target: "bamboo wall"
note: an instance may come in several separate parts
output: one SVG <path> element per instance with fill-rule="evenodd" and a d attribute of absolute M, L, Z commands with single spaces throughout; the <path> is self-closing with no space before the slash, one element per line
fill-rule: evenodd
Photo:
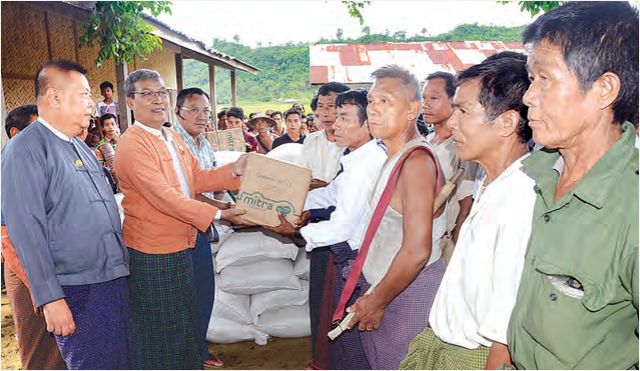
<path fill-rule="evenodd" d="M 116 65 L 112 60 L 105 61 L 100 69 L 96 68 L 95 61 L 98 51 L 98 45 L 94 44 L 93 48 L 79 48 L 78 43 L 80 29 L 79 22 L 62 14 L 44 10 L 24 3 L 3 1 L 1 5 L 1 57 L 2 91 L 4 95 L 4 105 L 2 109 L 2 132 L 4 133 L 4 119 L 8 111 L 24 104 L 35 103 L 34 76 L 39 66 L 48 60 L 57 58 L 66 59 L 79 63 L 88 70 L 87 76 L 95 102 L 102 100 L 98 84 L 104 81 L 109 81 L 113 84 L 117 99 Z M 132 71 L 138 68 L 148 68 L 157 70 L 163 78 L 168 88 L 177 89 L 175 53 L 166 49 L 147 56 L 147 62 L 138 57 L 128 71 Z"/>

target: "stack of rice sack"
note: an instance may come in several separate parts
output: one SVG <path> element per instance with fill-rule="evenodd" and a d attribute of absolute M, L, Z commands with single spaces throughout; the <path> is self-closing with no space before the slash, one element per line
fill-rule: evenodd
<path fill-rule="evenodd" d="M 261 345 L 266 344 L 267 336 L 284 337 L 301 337 L 310 335 L 309 311 L 308 307 L 309 273 L 309 262 L 304 249 L 300 249 L 289 240 L 266 230 L 257 227 L 238 230 L 228 235 L 220 245 L 214 260 L 214 265 L 216 272 L 216 287 L 215 300 L 207 335 L 207 341 L 218 343 L 229 343 L 252 339 Z"/>

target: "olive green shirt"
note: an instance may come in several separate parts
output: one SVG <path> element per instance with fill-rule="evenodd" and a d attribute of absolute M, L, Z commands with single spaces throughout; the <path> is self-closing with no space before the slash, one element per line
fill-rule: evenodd
<path fill-rule="evenodd" d="M 509 323 L 508 342 L 513 361 L 519 369 L 627 369 L 638 363 L 638 151 L 634 146 L 635 128 L 627 122 L 623 124 L 621 137 L 581 180 L 576 186 L 556 203 L 554 197 L 559 176 L 564 164 L 558 151 L 539 151 L 523 162 L 525 171 L 536 180 L 535 190 L 537 194 L 532 229 L 516 303 Z"/>

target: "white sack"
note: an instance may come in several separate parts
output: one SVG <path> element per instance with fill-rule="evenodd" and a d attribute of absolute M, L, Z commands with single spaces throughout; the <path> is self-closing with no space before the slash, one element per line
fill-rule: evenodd
<path fill-rule="evenodd" d="M 294 263 L 294 274 L 301 279 L 306 280 L 310 280 L 310 259 L 308 254 L 304 248 L 300 248 L 298 254 Z"/>
<path fill-rule="evenodd" d="M 215 153 L 214 151 L 216 162 L 216 166 L 219 167 L 235 162 L 242 154 L 245 154 L 243 152 L 233 151 L 216 151 Z"/>
<path fill-rule="evenodd" d="M 255 322 L 257 322 L 258 316 L 265 312 L 272 311 L 294 305 L 303 305 L 308 303 L 309 295 L 309 281 L 301 281 L 303 290 L 294 290 L 286 289 L 274 290 L 251 296 L 250 312 Z"/>
<path fill-rule="evenodd" d="M 219 318 L 224 318 L 242 324 L 253 324 L 253 318 L 250 311 L 250 303 L 251 299 L 249 295 L 241 295 L 229 293 L 222 290 L 217 287 L 220 281 L 220 277 L 216 277 L 216 287 L 214 299 L 214 304 L 212 314 L 212 321 Z"/>
<path fill-rule="evenodd" d="M 278 289 L 289 289 L 302 290 L 302 286 L 299 278 L 293 275 L 293 264 L 290 260 L 284 259 L 269 259 L 243 265 L 238 265 L 228 266 L 221 270 L 220 275 L 220 280 L 216 284 L 222 290 L 230 293 L 252 295 Z"/>
<path fill-rule="evenodd" d="M 279 146 L 269 152 L 266 156 L 270 158 L 281 160 L 293 163 L 300 166 L 305 166 L 302 154 L 303 154 L 303 144 L 295 143 L 288 143 Z"/>
<path fill-rule="evenodd" d="M 264 345 L 267 343 L 268 335 L 258 330 L 252 325 L 241 324 L 225 318 L 212 318 L 207 331 L 206 340 L 215 343 L 234 343 L 247 340 L 254 340 L 259 345 Z"/>
<path fill-rule="evenodd" d="M 311 335 L 309 309 L 308 305 L 301 305 L 299 306 L 292 306 L 272 311 L 265 312 L 258 317 L 258 321 L 255 326 L 259 331 L 266 333 L 271 336 L 287 338 L 305 337 Z"/>
<path fill-rule="evenodd" d="M 291 240 L 274 233 L 258 227 L 253 227 L 236 231 L 232 234 L 221 244 L 216 257 L 216 268 L 217 272 L 221 272 L 225 267 L 233 265 L 234 266 L 261 261 L 267 259 L 286 259 L 295 260 L 299 249 Z"/>

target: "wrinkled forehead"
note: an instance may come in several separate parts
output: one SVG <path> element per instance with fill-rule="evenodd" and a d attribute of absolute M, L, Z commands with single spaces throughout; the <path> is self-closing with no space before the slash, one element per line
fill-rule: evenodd
<path fill-rule="evenodd" d="M 412 89 L 399 78 L 389 77 L 383 77 L 375 80 L 368 94 L 370 96 L 382 94 L 388 95 L 397 98 L 407 98 L 413 95 L 412 93 Z"/>

